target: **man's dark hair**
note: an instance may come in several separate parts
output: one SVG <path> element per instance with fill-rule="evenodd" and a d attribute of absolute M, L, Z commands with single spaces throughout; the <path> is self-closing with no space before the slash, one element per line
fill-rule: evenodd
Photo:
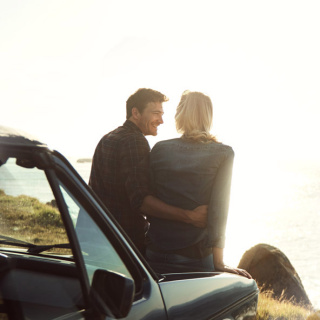
<path fill-rule="evenodd" d="M 146 107 L 149 102 L 158 102 L 162 103 L 163 102 L 168 101 L 168 98 L 163 94 L 155 90 L 151 89 L 144 88 L 140 88 L 133 94 L 129 97 L 126 103 L 126 108 L 127 112 L 126 119 L 130 118 L 132 114 L 132 110 L 135 106 L 138 110 L 141 115 L 143 111 Z"/>

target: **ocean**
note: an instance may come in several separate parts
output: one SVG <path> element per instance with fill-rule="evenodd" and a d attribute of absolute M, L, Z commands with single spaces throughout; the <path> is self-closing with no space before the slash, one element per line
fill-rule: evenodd
<path fill-rule="evenodd" d="M 320 309 L 320 235 L 319 231 L 320 221 L 320 164 L 312 165 L 296 165 L 281 167 L 271 166 L 268 170 L 250 167 L 251 174 L 240 165 L 234 168 L 229 215 L 227 227 L 225 254 L 225 263 L 231 266 L 237 266 L 243 254 L 253 246 L 259 243 L 265 243 L 277 247 L 288 257 L 299 276 L 311 302 L 315 308 Z M 92 163 L 79 163 L 73 159 L 68 159 L 86 182 L 88 182 Z M 43 194 L 43 201 L 50 201 L 52 194 Z M 15 194 L 20 193 L 15 190 Z"/>

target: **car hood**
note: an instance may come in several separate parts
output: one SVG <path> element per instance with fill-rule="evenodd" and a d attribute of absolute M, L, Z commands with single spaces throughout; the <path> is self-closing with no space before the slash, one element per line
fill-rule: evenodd
<path fill-rule="evenodd" d="M 167 274 L 159 284 L 167 310 L 169 319 L 205 319 L 223 314 L 227 310 L 231 309 L 241 302 L 242 304 L 246 299 L 250 299 L 258 294 L 258 289 L 255 281 L 238 275 L 223 273 L 191 273 L 187 274 Z M 257 308 L 254 302 L 251 308 Z"/>

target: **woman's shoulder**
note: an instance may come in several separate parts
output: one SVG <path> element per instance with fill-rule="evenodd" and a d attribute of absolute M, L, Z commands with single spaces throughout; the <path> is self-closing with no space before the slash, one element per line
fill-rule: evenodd
<path fill-rule="evenodd" d="M 167 147 L 172 145 L 173 146 L 179 144 L 180 138 L 172 138 L 174 139 L 163 140 L 158 142 L 154 145 L 152 149 L 162 148 L 163 147 Z"/>
<path fill-rule="evenodd" d="M 227 152 L 231 152 L 232 153 L 234 152 L 232 147 L 229 145 L 222 143 L 218 142 L 214 142 L 212 143 L 213 147 L 223 150 Z"/>
<path fill-rule="evenodd" d="M 172 138 L 174 139 L 163 140 L 156 143 L 153 148 L 171 145 L 183 145 L 191 147 L 200 148 L 212 148 L 228 150 L 232 150 L 232 147 L 226 144 L 219 142 L 215 141 L 211 141 L 207 143 L 202 143 L 191 140 L 189 140 L 181 138 Z"/>
<path fill-rule="evenodd" d="M 153 152 L 161 152 L 161 150 L 168 151 L 168 149 L 181 150 L 179 151 L 202 152 L 200 151 L 206 152 L 212 153 L 210 152 L 221 154 L 221 153 L 232 156 L 234 152 L 232 147 L 226 144 L 214 141 L 207 143 L 201 143 L 188 140 L 180 138 L 175 138 L 173 139 L 165 140 L 157 142 L 152 149 Z"/>
<path fill-rule="evenodd" d="M 225 158 L 233 158 L 234 156 L 234 152 L 233 148 L 229 145 L 221 143 L 216 143 L 215 147 L 218 152 L 216 152 L 220 154 Z"/>

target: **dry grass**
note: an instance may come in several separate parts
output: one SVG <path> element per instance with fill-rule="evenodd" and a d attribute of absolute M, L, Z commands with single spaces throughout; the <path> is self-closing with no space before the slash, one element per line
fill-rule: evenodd
<path fill-rule="evenodd" d="M 315 312 L 310 315 L 307 319 L 308 320 L 320 320 L 320 310 L 319 310 Z"/>
<path fill-rule="evenodd" d="M 314 312 L 309 307 L 301 305 L 295 304 L 293 300 L 286 300 L 281 298 L 277 300 L 273 298 L 273 293 L 270 291 L 262 291 L 259 295 L 258 307 L 256 319 L 259 320 L 313 320 L 320 319 L 320 318 L 312 318 Z"/>

